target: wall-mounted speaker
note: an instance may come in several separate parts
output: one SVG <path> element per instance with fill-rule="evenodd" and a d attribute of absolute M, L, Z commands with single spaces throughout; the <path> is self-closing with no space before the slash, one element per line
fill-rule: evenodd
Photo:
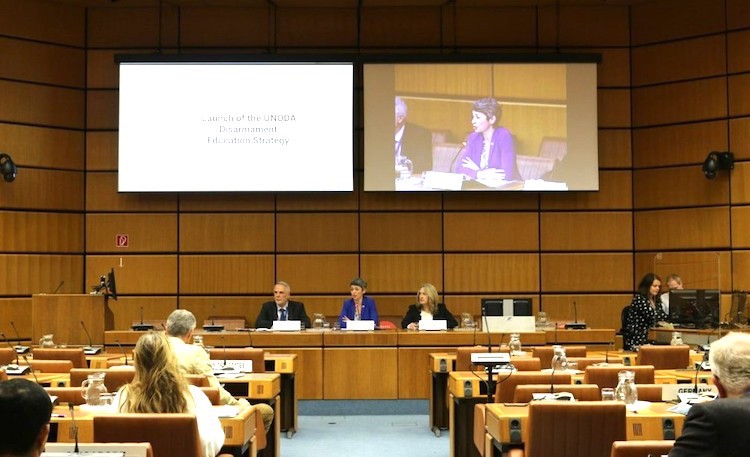
<path fill-rule="evenodd" d="M 469 398 L 474 396 L 473 395 L 472 383 L 470 380 L 466 380 L 465 382 L 464 380 L 464 397 L 465 397 Z"/>
<path fill-rule="evenodd" d="M 509 421 L 509 437 L 511 443 L 523 443 L 522 437 L 522 433 L 521 418 L 511 418 Z"/>

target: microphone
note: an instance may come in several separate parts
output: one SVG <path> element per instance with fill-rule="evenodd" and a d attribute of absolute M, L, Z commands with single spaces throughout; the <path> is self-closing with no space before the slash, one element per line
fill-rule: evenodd
<path fill-rule="evenodd" d="M 63 285 L 64 284 L 64 280 L 62 280 L 57 287 L 52 293 L 52 294 L 56 294 L 60 289 Z"/>
<path fill-rule="evenodd" d="M 143 306 L 141 306 L 140 309 L 140 322 L 139 324 L 135 324 L 131 326 L 131 329 L 137 331 L 142 331 L 153 330 L 154 326 L 150 324 L 144 324 L 143 319 Z"/>
<path fill-rule="evenodd" d="M 27 358 L 27 356 L 23 355 L 24 360 L 27 365 L 28 368 L 34 378 L 36 383 L 41 385 L 41 384 L 38 379 L 33 368 L 29 362 Z"/>
<path fill-rule="evenodd" d="M 128 358 L 126 353 L 120 343 L 119 340 L 116 340 L 115 342 L 123 355 L 125 360 L 124 363 L 125 366 L 128 366 Z"/>
<path fill-rule="evenodd" d="M 18 341 L 18 345 L 15 347 L 15 351 L 19 354 L 23 354 L 29 352 L 30 348 L 27 346 L 22 346 L 21 343 L 21 339 L 16 327 L 13 321 L 10 321 L 10 324 L 14 331 L 16 335 Z"/>
<path fill-rule="evenodd" d="M 701 364 L 696 362 L 695 367 L 695 371 L 694 388 L 694 392 L 697 396 L 698 392 L 698 379 L 701 366 Z"/>
<path fill-rule="evenodd" d="M 578 323 L 577 316 L 577 305 L 575 299 L 573 302 L 574 320 L 574 322 L 569 322 L 565 324 L 565 329 L 585 329 L 587 324 L 583 323 Z"/>
<path fill-rule="evenodd" d="M 0 335 L 8 346 L 9 348 L 14 349 L 12 345 L 11 345 L 4 332 L 2 333 L 0 333 Z M 19 365 L 19 356 L 17 352 L 16 355 L 16 360 L 15 364 L 18 365 Z"/>
<path fill-rule="evenodd" d="M 550 379 L 550 394 L 553 395 L 554 395 L 554 376 L 557 364 L 553 363 L 552 366 L 551 374 Z"/>
<path fill-rule="evenodd" d="M 611 341 L 610 341 L 607 346 L 606 350 L 605 351 L 605 361 L 604 363 L 608 365 L 609 362 L 608 357 L 609 349 L 613 346 L 613 342 Z"/>
<path fill-rule="evenodd" d="M 31 369 L 30 366 L 21 367 L 19 364 L 19 356 L 16 352 L 16 361 L 15 365 L 6 365 L 5 368 L 6 374 L 11 375 L 21 375 L 27 373 Z M 3 339 L 12 350 L 13 348 L 4 333 L 0 333 Z"/>
<path fill-rule="evenodd" d="M 204 331 L 215 332 L 219 332 L 224 330 L 224 325 L 218 324 L 215 323 L 215 317 L 216 313 L 215 308 L 215 304 L 213 304 L 212 309 L 211 324 L 206 324 L 202 327 Z"/>
<path fill-rule="evenodd" d="M 73 431 L 75 444 L 74 449 L 74 453 L 77 454 L 80 452 L 79 447 L 78 432 L 78 428 L 75 420 L 74 413 L 74 407 L 72 403 L 69 403 L 69 410 L 71 417 L 71 418 L 73 425 Z"/>
<path fill-rule="evenodd" d="M 461 154 L 462 152 L 465 148 L 467 144 L 465 140 L 464 142 L 462 142 L 461 146 L 452 160 L 450 165 L 449 172 L 454 173 L 455 173 L 454 166 L 455 166 L 455 162 Z"/>
<path fill-rule="evenodd" d="M 91 337 L 85 325 L 83 320 L 80 321 L 80 322 L 87 337 L 89 342 L 89 346 L 83 348 L 85 354 L 88 355 L 93 355 L 97 354 L 101 352 L 101 348 L 93 346 L 93 342 Z"/>

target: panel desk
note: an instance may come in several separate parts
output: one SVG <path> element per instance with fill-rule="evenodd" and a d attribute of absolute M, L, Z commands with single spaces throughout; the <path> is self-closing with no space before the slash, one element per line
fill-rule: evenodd
<path fill-rule="evenodd" d="M 290 439 L 297 430 L 298 424 L 298 402 L 296 390 L 296 378 L 295 376 L 297 368 L 296 364 L 297 354 L 265 353 L 265 368 L 267 372 L 279 373 L 281 382 L 280 391 L 281 402 L 280 407 L 281 412 L 280 421 L 280 425 L 281 431 L 286 433 Z"/>
<path fill-rule="evenodd" d="M 225 433 L 225 440 L 222 451 L 240 457 L 246 452 L 252 457 L 256 454 L 254 439 L 256 421 L 254 408 L 249 408 L 239 412 L 237 416 L 219 418 Z M 54 407 L 51 423 L 49 442 L 75 442 L 74 425 L 67 407 Z M 93 416 L 100 414 L 113 414 L 106 411 L 93 408 L 88 408 L 75 407 L 75 424 L 78 428 L 78 441 L 85 443 L 93 443 Z"/>

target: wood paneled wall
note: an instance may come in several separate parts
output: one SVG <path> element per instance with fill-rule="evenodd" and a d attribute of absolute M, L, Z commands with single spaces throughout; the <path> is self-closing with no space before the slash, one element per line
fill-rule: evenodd
<path fill-rule="evenodd" d="M 488 2 L 431 6 L 349 8 L 191 7 L 152 7 L 102 7 L 85 9 L 37 0 L 0 2 L 0 151 L 10 153 L 21 169 L 15 183 L 0 183 L 0 330 L 12 318 L 23 333 L 31 324 L 26 312 L 32 293 L 51 292 L 64 280 L 60 292 L 84 293 L 114 266 L 121 300 L 113 303 L 117 328 L 125 328 L 143 312 L 145 319 L 161 319 L 176 306 L 190 308 L 201 321 L 212 314 L 243 316 L 252 324 L 275 279 L 291 282 L 293 295 L 307 303 L 308 311 L 337 315 L 352 277 L 365 276 L 385 318 L 398 321 L 421 283 L 434 282 L 452 311 L 478 314 L 480 296 L 527 296 L 557 320 L 572 319 L 574 300 L 580 315 L 593 326 L 619 328 L 619 308 L 628 303 L 635 284 L 647 271 L 682 273 L 687 287 L 721 287 L 726 299 L 732 290 L 750 288 L 750 210 L 750 137 L 748 121 L 750 113 L 750 11 L 742 0 L 665 0 L 632 6 L 554 7 L 494 7 Z M 600 191 L 562 194 L 415 194 L 365 193 L 361 188 L 362 141 L 355 150 L 355 192 L 328 194 L 152 195 L 116 193 L 118 80 L 115 53 L 162 52 L 444 52 L 599 52 L 603 57 L 598 71 Z M 734 151 L 736 168 L 709 182 L 700 169 L 708 151 Z M 130 236 L 128 248 L 115 247 L 118 233 Z M 362 137 L 361 113 L 354 136 Z"/>

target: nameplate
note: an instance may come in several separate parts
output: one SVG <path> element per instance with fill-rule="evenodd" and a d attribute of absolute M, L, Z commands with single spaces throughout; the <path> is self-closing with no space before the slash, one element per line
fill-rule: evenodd
<path fill-rule="evenodd" d="M 679 399 L 681 394 L 696 394 L 695 389 L 695 384 L 681 383 L 679 384 L 662 384 L 662 400 L 666 402 L 676 400 L 674 399 Z M 703 384 L 699 383 L 697 395 L 712 393 L 718 394 L 718 389 L 715 385 Z"/>
<path fill-rule="evenodd" d="M 420 320 L 418 323 L 418 329 L 421 331 L 434 331 L 447 330 L 447 321 L 443 319 L 438 320 L 434 319 L 432 320 Z"/>
<path fill-rule="evenodd" d="M 210 361 L 214 374 L 236 371 L 237 372 L 251 373 L 253 371 L 252 366 L 252 360 L 217 360 L 215 359 Z M 215 354 L 220 354 L 220 352 L 216 350 Z"/>
<path fill-rule="evenodd" d="M 375 320 L 350 320 L 345 322 L 345 330 L 352 331 L 371 331 L 375 329 Z"/>
<path fill-rule="evenodd" d="M 443 190 L 461 190 L 463 182 L 463 174 L 431 171 L 426 171 L 424 174 L 423 187 L 425 188 Z"/>
<path fill-rule="evenodd" d="M 288 320 L 286 321 L 273 321 L 271 329 L 277 331 L 301 331 L 301 321 L 295 320 Z"/>

